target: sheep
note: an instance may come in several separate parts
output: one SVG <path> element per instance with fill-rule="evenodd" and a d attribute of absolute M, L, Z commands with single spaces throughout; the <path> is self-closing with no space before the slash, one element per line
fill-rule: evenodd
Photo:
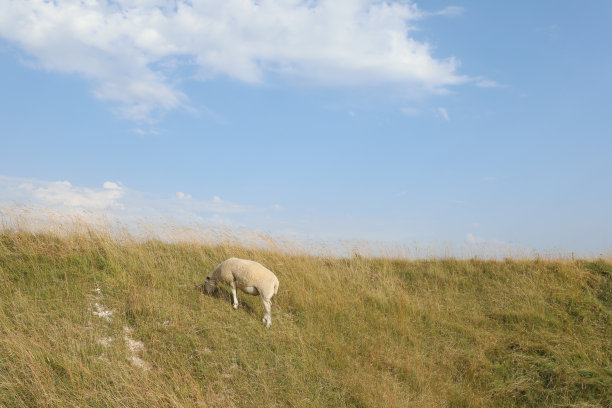
<path fill-rule="evenodd" d="M 266 328 L 271 327 L 271 298 L 278 293 L 279 282 L 274 273 L 255 261 L 234 258 L 230 258 L 218 265 L 211 274 L 207 277 L 204 285 L 208 294 L 212 294 L 216 288 L 218 283 L 223 283 L 231 286 L 232 302 L 232 308 L 238 309 L 238 301 L 236 291 L 237 288 L 248 294 L 261 297 L 265 310 L 265 314 L 261 322 L 266 323 Z"/>

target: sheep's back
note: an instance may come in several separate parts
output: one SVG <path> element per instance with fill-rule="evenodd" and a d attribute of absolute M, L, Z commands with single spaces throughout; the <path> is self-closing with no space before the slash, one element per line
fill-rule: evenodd
<path fill-rule="evenodd" d="M 237 284 L 242 287 L 251 286 L 263 287 L 272 285 L 272 288 L 278 280 L 273 272 L 266 268 L 262 265 L 254 261 L 235 258 L 231 258 L 223 263 L 227 263 L 227 267 L 231 270 Z"/>

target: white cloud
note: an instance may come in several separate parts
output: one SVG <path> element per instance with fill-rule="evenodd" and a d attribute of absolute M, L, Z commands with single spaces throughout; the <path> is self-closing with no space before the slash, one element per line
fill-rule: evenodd
<path fill-rule="evenodd" d="M 449 115 L 446 109 L 442 107 L 439 107 L 438 110 L 439 115 L 447 121 L 451 120 L 450 119 Z"/>
<path fill-rule="evenodd" d="M 193 197 L 189 194 L 186 194 L 182 192 L 178 192 L 177 194 L 177 198 L 182 200 L 185 199 L 190 199 Z"/>
<path fill-rule="evenodd" d="M 69 181 L 59 181 L 57 182 L 43 183 L 32 191 L 32 198 L 40 202 L 45 205 L 99 210 L 119 205 L 118 200 L 123 196 L 123 191 L 117 184 L 109 182 L 104 183 L 103 189 L 93 189 L 73 186 Z"/>
<path fill-rule="evenodd" d="M 153 113 L 189 107 L 188 97 L 179 88 L 184 72 L 194 72 L 201 81 L 221 75 L 249 83 L 262 83 L 271 74 L 317 83 L 341 86 L 392 84 L 415 90 L 441 93 L 446 87 L 470 81 L 468 77 L 456 73 L 459 62 L 452 57 L 443 59 L 433 58 L 430 45 L 410 37 L 417 21 L 431 15 L 457 16 L 463 9 L 450 6 L 438 12 L 424 12 L 410 1 L 346 0 L 323 0 L 317 1 L 279 0 L 192 0 L 71 0 L 57 1 L 35 0 L 0 0 L 0 36 L 16 45 L 29 58 L 32 65 L 43 69 L 82 76 L 93 82 L 93 92 L 96 97 L 113 102 L 121 114 L 134 120 L 148 120 Z"/>
<path fill-rule="evenodd" d="M 108 189 L 120 189 L 121 187 L 120 188 L 121 183 L 120 182 L 118 183 L 108 181 L 103 184 L 103 188 Z"/>

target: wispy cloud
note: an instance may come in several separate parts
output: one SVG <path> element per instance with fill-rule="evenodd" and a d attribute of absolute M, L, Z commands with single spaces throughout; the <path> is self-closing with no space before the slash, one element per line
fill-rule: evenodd
<path fill-rule="evenodd" d="M 481 88 L 506 88 L 507 86 L 499 83 L 493 80 L 488 79 L 483 77 L 477 77 L 473 79 L 476 86 L 480 87 Z"/>
<path fill-rule="evenodd" d="M 16 45 L 30 60 L 31 65 L 47 70 L 79 75 L 91 81 L 95 97 L 113 102 L 121 115 L 136 120 L 149 120 L 153 113 L 183 108 L 190 109 L 189 97 L 179 88 L 186 70 L 202 80 L 223 76 L 254 84 L 264 82 L 272 74 L 318 83 L 352 86 L 386 84 L 438 93 L 450 86 L 471 81 L 468 77 L 457 73 L 459 62 L 454 58 L 434 58 L 429 44 L 414 39 L 411 34 L 419 20 L 433 15 L 456 16 L 463 12 L 463 8 L 451 6 L 437 12 L 425 12 L 411 2 L 403 0 L 382 2 L 373 0 L 349 1 L 330 0 L 312 1 L 259 1 L 225 0 L 198 1 L 178 0 L 53 1 L 37 0 L 0 0 L 0 37 Z"/>
<path fill-rule="evenodd" d="M 136 128 L 132 129 L 133 134 L 134 133 L 141 136 L 154 135 L 161 135 L 161 131 L 158 130 L 154 128 L 146 129 L 139 128 Z"/>
<path fill-rule="evenodd" d="M 456 17 L 460 16 L 464 14 L 466 10 L 464 7 L 456 6 L 448 6 L 443 9 L 439 11 L 432 13 L 435 15 L 439 15 L 449 17 Z"/>
<path fill-rule="evenodd" d="M 447 121 L 451 120 L 450 119 L 450 117 L 447 111 L 444 107 L 439 107 L 437 110 L 438 114 L 444 119 Z"/>

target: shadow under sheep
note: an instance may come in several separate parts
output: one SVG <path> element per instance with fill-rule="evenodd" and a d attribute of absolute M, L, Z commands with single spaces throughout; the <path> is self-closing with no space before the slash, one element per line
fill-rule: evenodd
<path fill-rule="evenodd" d="M 195 285 L 195 289 L 205 295 L 208 296 L 225 301 L 230 304 L 231 308 L 232 301 L 231 294 L 230 290 L 224 287 L 219 285 L 216 289 L 212 294 L 207 294 L 204 283 L 197 285 Z M 247 313 L 251 315 L 255 315 L 255 311 L 249 303 L 245 302 L 243 298 L 239 298 L 239 309 L 244 309 Z"/>

